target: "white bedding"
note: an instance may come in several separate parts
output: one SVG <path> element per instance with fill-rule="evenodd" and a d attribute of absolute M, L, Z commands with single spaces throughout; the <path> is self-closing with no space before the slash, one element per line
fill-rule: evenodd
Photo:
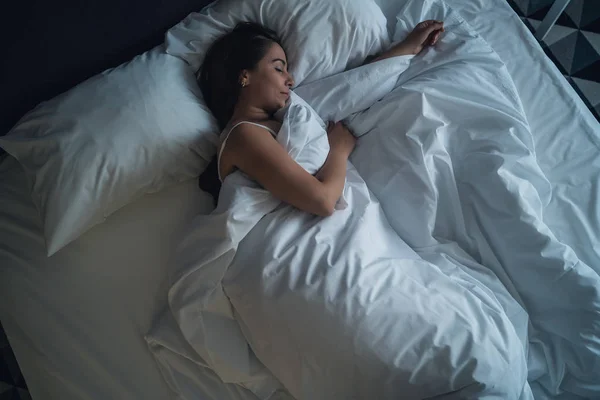
<path fill-rule="evenodd" d="M 572 247 L 580 259 L 600 273 L 600 207 L 597 200 L 600 194 L 600 125 L 571 86 L 555 66 L 544 54 L 536 40 L 505 1 L 475 0 L 447 0 L 448 4 L 455 8 L 465 19 L 491 46 L 505 64 L 517 88 L 533 136 L 538 164 L 552 185 L 552 195 L 546 207 L 544 221 L 560 241 Z"/>
<path fill-rule="evenodd" d="M 0 294 L 0 317 L 34 399 L 168 399 L 170 394 L 143 339 L 156 313 L 166 301 L 168 259 L 172 251 L 174 237 L 193 215 L 210 210 L 212 199 L 197 190 L 197 182 L 191 181 L 142 199 L 122 209 L 50 259 L 46 257 L 43 234 L 35 208 L 29 199 L 25 176 L 16 160 L 8 158 L 0 166 Z"/>
<path fill-rule="evenodd" d="M 445 20 L 446 31 L 435 49 L 429 49 L 398 70 L 396 86 L 388 89 L 388 64 L 403 66 L 405 59 L 386 60 L 295 90 L 321 114 L 347 116 L 356 110 L 345 101 L 333 102 L 318 99 L 355 98 L 360 111 L 347 121 L 361 140 L 351 158 L 359 173 L 349 169 L 345 192 L 349 207 L 326 220 L 304 220 L 306 215 L 288 206 L 273 211 L 277 204 L 267 193 L 236 177 L 226 180 L 217 211 L 193 222 L 174 261 L 175 274 L 169 296 L 170 308 L 187 342 L 224 381 L 243 385 L 265 400 L 278 388 L 269 372 L 298 400 L 359 397 L 406 398 L 532 398 L 530 383 L 536 396 L 594 397 L 599 395 L 600 325 L 600 276 L 554 235 L 542 219 L 552 190 L 537 162 L 533 138 L 514 85 L 502 61 L 458 13 L 440 1 L 408 1 L 399 13 L 394 41 L 404 38 L 420 20 Z M 312 163 L 324 162 L 311 132 L 307 133 L 306 120 L 294 118 L 295 99 L 277 139 L 302 166 L 308 154 Z M 387 230 L 364 209 L 380 207 L 362 186 L 361 176 L 376 195 L 395 232 Z M 401 238 L 429 262 L 416 261 L 392 240 Z M 368 87 L 378 102 L 358 105 Z M 481 275 L 481 271 L 493 271 L 498 277 Z"/>
<path fill-rule="evenodd" d="M 153 316 L 166 305 L 167 260 L 172 250 L 175 237 L 194 215 L 209 208 L 209 196 L 198 194 L 195 180 L 145 198 L 121 210 L 50 259 L 46 258 L 38 216 L 29 199 L 24 175 L 14 160 L 6 159 L 0 166 L 0 292 L 6 301 L 0 302 L 0 317 L 28 383 L 33 398 L 50 399 L 80 398 L 161 399 L 170 398 L 169 391 L 146 347 L 143 336 L 151 326 Z M 544 215 L 544 221 L 560 241 L 571 246 L 582 261 L 595 268 L 599 265 L 599 211 L 596 204 L 600 171 L 598 153 L 598 124 L 554 66 L 545 57 L 527 30 L 503 0 L 454 0 L 448 2 L 458 9 L 472 27 L 485 38 L 504 61 L 515 83 L 531 128 L 539 164 L 552 185 L 553 192 Z M 199 398 L 224 399 L 254 399 L 252 395 L 231 385 L 224 385 L 205 367 L 195 377 L 193 390 Z"/>

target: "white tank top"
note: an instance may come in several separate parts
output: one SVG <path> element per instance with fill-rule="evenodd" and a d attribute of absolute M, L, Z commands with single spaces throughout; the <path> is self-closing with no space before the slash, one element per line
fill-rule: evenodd
<path fill-rule="evenodd" d="M 221 156 L 225 147 L 230 134 L 236 127 L 244 123 L 264 128 L 268 131 L 275 137 L 277 136 L 277 133 L 270 128 L 264 125 L 248 121 L 241 121 L 232 126 L 229 130 L 225 130 L 221 133 L 220 140 L 220 147 L 218 155 L 217 164 L 218 176 L 221 183 L 223 183 L 223 178 L 222 180 L 221 173 L 220 164 Z"/>

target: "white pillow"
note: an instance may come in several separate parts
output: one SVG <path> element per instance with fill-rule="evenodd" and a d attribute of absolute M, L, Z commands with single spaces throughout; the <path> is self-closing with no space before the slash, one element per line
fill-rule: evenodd
<path fill-rule="evenodd" d="M 361 65 L 367 56 L 378 53 L 389 44 L 389 36 L 386 26 L 387 21 L 378 5 L 372 0 L 219 0 L 198 13 L 193 13 L 167 32 L 166 39 L 167 52 L 186 60 L 196 71 L 201 66 L 205 53 L 215 39 L 234 28 L 237 23 L 242 21 L 259 23 L 275 31 L 281 39 L 290 64 L 290 70 L 294 77 L 297 85 L 309 82 Z"/>
<path fill-rule="evenodd" d="M 169 185 L 197 176 L 205 167 L 216 151 L 218 127 L 212 115 L 202 104 L 193 71 L 184 61 L 165 53 L 162 46 L 136 57 L 131 61 L 94 77 L 52 100 L 42 103 L 20 120 L 7 136 L 0 138 L 0 146 L 17 159 L 23 165 L 31 184 L 32 198 L 39 211 L 43 223 L 48 256 L 53 254 L 118 209 L 146 193 L 158 191 Z"/>

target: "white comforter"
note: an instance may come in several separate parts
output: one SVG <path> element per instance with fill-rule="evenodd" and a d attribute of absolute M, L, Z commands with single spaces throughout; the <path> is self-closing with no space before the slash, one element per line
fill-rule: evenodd
<path fill-rule="evenodd" d="M 345 119 L 360 139 L 348 167 L 344 196 L 332 218 L 317 218 L 282 204 L 239 172 L 226 179 L 217 211 L 193 221 L 178 251 L 169 298 L 171 316 L 164 317 L 148 338 L 170 384 L 184 399 L 195 365 L 211 367 L 223 381 L 246 387 L 265 400 L 277 391 L 301 399 L 418 399 L 431 397 L 465 399 L 592 398 L 600 396 L 600 276 L 579 260 L 572 250 L 558 241 L 541 219 L 551 191 L 538 166 L 529 128 L 510 78 L 499 58 L 465 22 L 441 2 L 408 1 L 398 20 L 397 36 L 405 35 L 418 21 L 432 18 L 446 21 L 446 32 L 438 46 L 414 58 L 405 57 L 372 64 L 297 89 L 277 139 L 300 164 L 313 174 L 324 163 L 328 148 L 323 122 L 300 97 L 304 98 L 323 119 Z"/>

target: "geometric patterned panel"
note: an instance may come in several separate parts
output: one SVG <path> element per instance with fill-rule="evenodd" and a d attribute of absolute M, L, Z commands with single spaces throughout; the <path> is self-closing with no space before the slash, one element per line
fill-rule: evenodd
<path fill-rule="evenodd" d="M 7 338 L 0 323 L 0 400 L 31 400 L 27 387 Z"/>
<path fill-rule="evenodd" d="M 572 86 L 595 116 L 600 122 L 600 0 L 572 0 L 543 41 L 541 45 L 545 52 Z M 534 33 L 555 0 L 507 0 L 529 29 Z"/>

